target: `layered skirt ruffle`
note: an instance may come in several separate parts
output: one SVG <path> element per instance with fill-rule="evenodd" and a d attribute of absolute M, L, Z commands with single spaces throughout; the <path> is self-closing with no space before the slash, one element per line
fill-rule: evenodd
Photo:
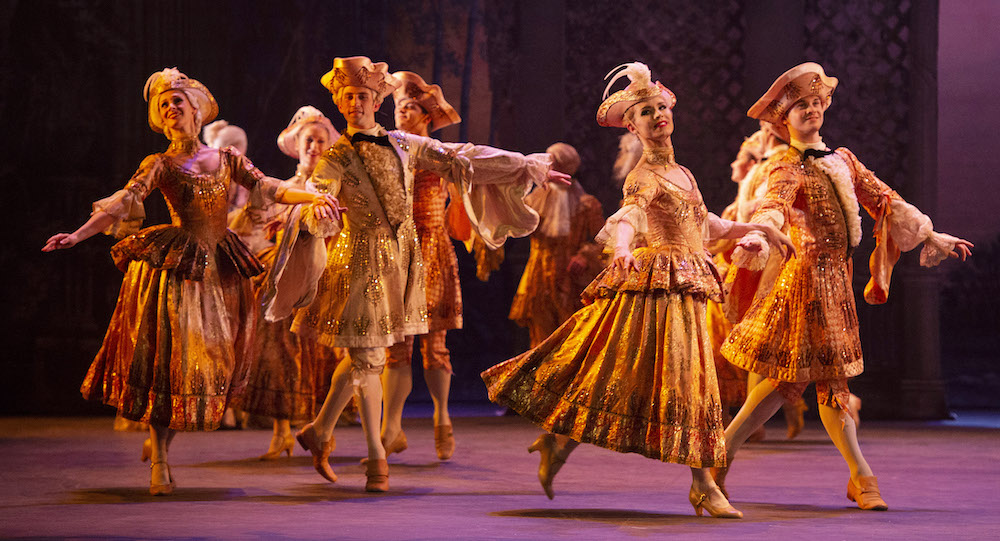
<path fill-rule="evenodd" d="M 183 431 L 212 430 L 218 427 L 225 408 L 243 389 L 247 380 L 256 311 L 250 281 L 244 277 L 254 268 L 256 260 L 236 238 L 234 245 L 228 236 L 216 250 L 202 247 L 185 232 L 175 226 L 149 228 L 115 245 L 115 261 L 126 271 L 117 303 L 101 348 L 86 375 L 81 391 L 85 398 L 100 401 L 117 408 L 121 417 Z"/>
<path fill-rule="evenodd" d="M 675 259 L 661 249 L 638 249 L 635 254 L 642 270 L 627 274 L 606 270 L 588 288 L 594 302 L 578 311 L 536 348 L 482 372 L 491 400 L 508 407 L 548 431 L 617 451 L 638 453 L 651 458 L 698 467 L 725 465 L 725 446 L 718 387 L 706 321 L 705 295 L 720 293 L 717 282 L 713 289 L 711 275 L 698 279 L 683 266 L 697 264 L 683 257 Z"/>
<path fill-rule="evenodd" d="M 125 273 L 131 261 L 143 261 L 155 268 L 166 270 L 173 270 L 178 278 L 189 280 L 202 280 L 211 260 L 222 259 L 228 262 L 244 277 L 248 278 L 263 272 L 263 266 L 236 234 L 229 230 L 217 244 L 212 245 L 199 239 L 190 232 L 178 226 L 167 224 L 146 228 L 120 241 L 112 247 L 111 254 L 116 266 Z"/>
<path fill-rule="evenodd" d="M 624 269 L 611 265 L 604 269 L 584 291 L 582 295 L 585 302 L 600 298 L 611 298 L 619 292 L 629 292 L 644 293 L 658 291 L 688 295 L 723 302 L 723 292 L 720 278 L 714 265 L 705 253 L 696 253 L 681 247 L 643 247 L 632 251 L 640 270 Z"/>

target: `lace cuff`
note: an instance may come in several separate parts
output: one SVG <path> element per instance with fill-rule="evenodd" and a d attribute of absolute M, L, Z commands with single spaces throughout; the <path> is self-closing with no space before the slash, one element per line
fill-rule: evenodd
<path fill-rule="evenodd" d="M 914 206 L 901 199 L 893 198 L 890 203 L 890 211 L 888 217 L 890 225 L 890 235 L 901 251 L 905 252 L 913 249 L 922 242 L 926 240 L 934 233 L 931 219 Z"/>
<path fill-rule="evenodd" d="M 920 265 L 926 267 L 934 267 L 949 257 L 949 254 L 953 252 L 957 243 L 960 239 L 947 234 L 931 231 L 925 242 L 920 254 Z"/>
<path fill-rule="evenodd" d="M 93 203 L 92 208 L 92 215 L 100 211 L 112 216 L 115 220 L 103 233 L 119 238 L 137 233 L 145 217 L 145 212 L 143 202 L 146 188 L 142 183 L 128 183 L 125 188 L 116 192 L 110 196 Z"/>
<path fill-rule="evenodd" d="M 343 227 L 338 220 L 316 218 L 314 211 L 314 204 L 308 206 L 302 214 L 302 228 L 314 237 L 323 238 L 332 237 L 338 235 Z"/>
<path fill-rule="evenodd" d="M 617 233 L 619 225 L 623 221 L 629 224 L 635 232 L 636 237 L 646 233 L 648 229 L 647 217 L 645 211 L 637 205 L 633 204 L 629 204 L 624 206 L 606 220 L 605 224 L 595 238 L 596 241 L 613 249 L 617 238 Z M 634 248 L 635 240 L 633 240 L 630 250 Z"/>
<path fill-rule="evenodd" d="M 770 252 L 770 246 L 765 235 L 762 231 L 756 230 L 745 234 L 743 238 L 757 241 L 760 245 L 761 249 L 755 253 L 747 250 L 740 246 L 735 247 L 732 257 L 733 265 L 753 271 L 759 271 L 764 269 L 769 258 Z"/>

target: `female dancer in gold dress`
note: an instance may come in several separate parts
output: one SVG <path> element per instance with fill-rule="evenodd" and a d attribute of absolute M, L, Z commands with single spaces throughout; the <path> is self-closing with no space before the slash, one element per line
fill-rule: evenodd
<path fill-rule="evenodd" d="M 150 127 L 171 140 L 167 151 L 146 157 L 125 188 L 94 204 L 93 216 L 73 233 L 59 233 L 49 238 L 42 251 L 69 248 L 99 232 L 126 235 L 137 229 L 145 214 L 142 201 L 154 187 L 160 190 L 168 204 L 173 223 L 144 228 L 112 247 L 112 257 L 125 274 L 119 297 L 101 348 L 89 370 L 81 390 L 84 397 L 115 406 L 122 417 L 150 424 L 151 495 L 171 494 L 175 484 L 167 463 L 167 448 L 176 431 L 215 430 L 227 405 L 245 386 L 253 328 L 255 303 L 248 278 L 262 271 L 259 262 L 226 226 L 226 213 L 231 179 L 260 196 L 288 204 L 311 203 L 310 212 L 329 220 L 339 217 L 335 198 L 280 187 L 277 180 L 266 177 L 236 149 L 211 149 L 198 141 L 200 126 L 217 115 L 218 105 L 206 86 L 174 69 L 164 69 L 147 79 L 145 93 Z"/>
<path fill-rule="evenodd" d="M 296 335 L 290 331 L 292 309 L 287 309 L 280 314 L 260 313 L 257 325 L 252 368 L 246 391 L 239 399 L 239 408 L 246 412 L 273 418 L 273 435 L 267 452 L 260 456 L 260 460 L 274 460 L 284 452 L 290 456 L 295 442 L 291 432 L 291 422 L 308 422 L 315 414 L 315 387 L 322 357 L 307 354 Z M 315 267 L 325 261 L 326 250 L 315 223 L 302 219 L 302 213 L 291 206 L 252 199 L 230 220 L 230 228 L 253 249 L 262 263 L 270 272 L 259 276 L 255 281 L 258 301 L 266 300 L 268 290 L 275 287 L 276 273 L 280 271 L 282 284 L 309 272 L 301 268 L 313 261 Z M 305 106 L 299 109 L 277 139 L 278 145 L 283 153 L 298 160 L 296 175 L 281 184 L 304 190 L 321 156 L 339 136 L 329 119 L 315 107 Z M 285 261 L 289 259 L 295 261 L 286 265 L 300 268 L 274 268 L 276 260 Z M 283 229 L 282 237 L 293 235 L 294 239 L 283 238 L 278 245 L 271 241 Z"/>
<path fill-rule="evenodd" d="M 708 213 L 692 174 L 674 161 L 672 143 L 674 94 L 660 83 L 653 83 L 647 66 L 632 62 L 608 84 L 627 74 L 631 82 L 626 89 L 605 97 L 596 116 L 601 126 L 624 127 L 638 136 L 644 147 L 642 158 L 625 180 L 623 208 L 610 217 L 597 239 L 614 244 L 614 262 L 595 279 L 582 295 L 589 302 L 536 348 L 483 372 L 491 400 L 507 406 L 547 431 L 528 449 L 541 451 L 539 479 L 550 499 L 552 478 L 580 441 L 691 467 L 693 480 L 688 499 L 700 516 L 703 509 L 716 517 L 740 518 L 711 478 L 708 468 L 725 464 L 725 446 L 718 389 L 705 315 L 705 299 L 722 299 L 721 284 L 704 247 L 705 240 L 739 237 L 752 230 L 762 231 L 770 240 L 786 245 L 790 241 L 774 228 L 731 222 Z M 641 237 L 646 247 L 631 249 Z"/>

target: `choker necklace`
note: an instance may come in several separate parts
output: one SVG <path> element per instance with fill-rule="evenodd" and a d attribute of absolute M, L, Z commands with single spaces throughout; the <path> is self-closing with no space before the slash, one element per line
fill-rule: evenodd
<path fill-rule="evenodd" d="M 197 138 L 186 138 L 182 139 L 171 140 L 166 153 L 175 154 L 195 154 L 200 147 L 201 143 Z"/>
<path fill-rule="evenodd" d="M 676 165 L 673 147 L 668 147 L 643 148 L 643 157 L 645 158 L 646 162 L 652 165 Z"/>

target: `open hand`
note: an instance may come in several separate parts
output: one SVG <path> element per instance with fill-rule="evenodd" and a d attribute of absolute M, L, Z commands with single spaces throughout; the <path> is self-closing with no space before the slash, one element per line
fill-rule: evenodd
<path fill-rule="evenodd" d="M 640 269 L 639 265 L 633 254 L 626 248 L 616 247 L 614 251 L 614 258 L 612 262 L 612 266 L 626 271 L 632 270 L 639 271 Z"/>
<path fill-rule="evenodd" d="M 958 238 L 954 248 L 948 255 L 949 258 L 959 258 L 964 262 L 972 253 L 971 248 L 973 248 L 974 244 L 966 240 Z"/>
<path fill-rule="evenodd" d="M 76 238 L 73 234 L 59 233 L 49 238 L 41 250 L 44 252 L 49 252 L 60 249 L 65 249 L 73 247 L 78 242 Z"/>
<path fill-rule="evenodd" d="M 795 256 L 795 248 L 790 238 L 785 234 L 773 226 L 769 225 L 763 225 L 761 229 L 767 237 L 769 243 L 777 246 L 781 252 L 785 261 Z"/>

